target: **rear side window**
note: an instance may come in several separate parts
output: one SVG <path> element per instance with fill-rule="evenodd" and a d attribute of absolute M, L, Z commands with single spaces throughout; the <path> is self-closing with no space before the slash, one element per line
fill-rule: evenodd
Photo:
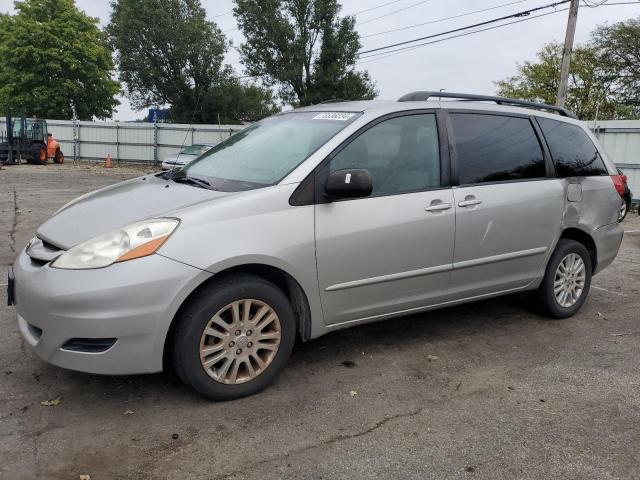
<path fill-rule="evenodd" d="M 468 184 L 528 179 L 545 177 L 545 164 L 542 149 L 530 120 L 524 118 L 482 114 L 466 114 L 452 113 L 451 117 L 457 153 L 459 184 Z"/>
<path fill-rule="evenodd" d="M 538 117 L 538 121 L 548 144 L 556 169 L 558 177 L 608 175 L 605 165 L 594 144 L 582 128 L 571 124 L 550 119 Z"/>

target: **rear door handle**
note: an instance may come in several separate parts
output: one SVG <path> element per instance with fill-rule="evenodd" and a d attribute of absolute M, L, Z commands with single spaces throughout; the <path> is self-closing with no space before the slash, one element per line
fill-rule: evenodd
<path fill-rule="evenodd" d="M 451 209 L 451 207 L 452 207 L 450 203 L 432 203 L 430 206 L 425 208 L 425 211 L 431 212 L 435 212 L 440 211 Z"/>
<path fill-rule="evenodd" d="M 476 199 L 472 199 L 468 200 L 465 200 L 458 203 L 459 208 L 460 207 L 464 207 L 478 205 L 482 203 L 482 200 Z"/>

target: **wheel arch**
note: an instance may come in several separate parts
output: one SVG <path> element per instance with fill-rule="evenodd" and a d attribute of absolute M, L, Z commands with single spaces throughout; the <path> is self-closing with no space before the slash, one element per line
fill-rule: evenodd
<path fill-rule="evenodd" d="M 214 283 L 220 282 L 232 275 L 241 274 L 252 275 L 270 281 L 284 293 L 291 303 L 298 323 L 297 330 L 303 342 L 311 339 L 311 310 L 308 299 L 307 294 L 299 283 L 291 274 L 280 268 L 272 265 L 257 263 L 250 263 L 233 266 L 220 271 L 202 282 L 186 297 L 174 315 L 164 340 L 163 357 L 163 364 L 166 368 L 171 357 L 170 352 L 177 320 L 186 306 L 206 287 Z"/>
<path fill-rule="evenodd" d="M 560 237 L 562 239 L 567 239 L 576 241 L 584 245 L 590 256 L 592 267 L 592 271 L 595 272 L 597 267 L 597 249 L 595 241 L 591 235 L 583 230 L 574 227 L 564 228 Z"/>

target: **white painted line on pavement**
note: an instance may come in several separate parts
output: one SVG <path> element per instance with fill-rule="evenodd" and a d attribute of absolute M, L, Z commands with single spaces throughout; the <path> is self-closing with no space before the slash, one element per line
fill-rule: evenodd
<path fill-rule="evenodd" d="M 591 285 L 592 288 L 606 292 L 612 294 L 624 297 L 627 297 L 628 295 L 618 292 L 611 291 L 607 289 L 593 285 Z"/>

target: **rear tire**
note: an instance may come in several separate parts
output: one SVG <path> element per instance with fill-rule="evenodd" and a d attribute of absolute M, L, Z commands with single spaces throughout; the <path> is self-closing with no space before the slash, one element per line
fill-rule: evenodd
<path fill-rule="evenodd" d="M 63 164 L 64 162 L 64 155 L 61 150 L 56 150 L 56 152 L 53 161 L 57 164 Z"/>
<path fill-rule="evenodd" d="M 261 278 L 243 274 L 227 277 L 204 287 L 179 315 L 174 333 L 171 356 L 175 372 L 183 382 L 205 397 L 215 400 L 229 400 L 254 394 L 269 386 L 288 362 L 296 336 L 296 320 L 291 304 L 282 291 L 273 284 Z"/>
<path fill-rule="evenodd" d="M 544 278 L 538 290 L 538 297 L 545 314 L 552 318 L 559 319 L 567 318 L 575 314 L 581 307 L 585 301 L 589 291 L 592 274 L 592 267 L 590 254 L 584 245 L 576 241 L 567 239 L 560 239 L 556 248 L 547 265 Z"/>

